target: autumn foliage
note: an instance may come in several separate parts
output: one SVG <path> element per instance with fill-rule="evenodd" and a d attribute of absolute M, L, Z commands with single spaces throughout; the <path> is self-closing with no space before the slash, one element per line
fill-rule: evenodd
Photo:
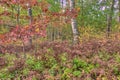
<path fill-rule="evenodd" d="M 32 37 L 38 35 L 36 36 L 41 36 L 45 37 L 46 33 L 46 29 L 49 23 L 52 21 L 54 22 L 55 19 L 58 19 L 58 21 L 60 17 L 67 17 L 66 20 L 66 22 L 70 23 L 70 19 L 73 18 L 77 17 L 78 14 L 77 14 L 79 11 L 79 9 L 73 9 L 71 12 L 69 9 L 65 9 L 67 10 L 63 13 L 57 12 L 52 12 L 48 10 L 50 9 L 48 9 L 50 5 L 51 4 L 49 4 L 45 1 L 38 2 L 37 0 L 8 0 L 10 1 L 6 0 L 2 0 L 0 3 L 0 5 L 7 6 L 7 8 L 11 9 L 12 8 L 8 8 L 13 5 L 17 6 L 19 5 L 27 10 L 27 8 L 31 7 L 32 8 L 34 6 L 40 6 L 43 13 L 45 14 L 42 19 L 39 19 L 41 14 L 40 13 L 37 15 L 33 17 L 32 24 L 24 26 L 22 25 L 17 25 L 12 28 L 8 33 L 2 34 L 1 33 L 0 42 L 4 43 L 6 42 L 17 41 L 18 39 L 24 41 L 24 40 L 28 40 L 30 36 L 31 37 L 32 35 Z M 18 17 L 25 19 L 30 19 L 30 17 L 29 16 L 25 16 L 23 15 L 19 16 L 18 14 L 9 12 L 9 11 L 6 10 L 4 11 L 1 13 L 0 12 L 0 16 L 8 16 L 15 15 L 16 17 L 20 16 Z M 0 19 L 0 23 L 3 24 L 4 24 L 5 21 L 1 20 Z"/>

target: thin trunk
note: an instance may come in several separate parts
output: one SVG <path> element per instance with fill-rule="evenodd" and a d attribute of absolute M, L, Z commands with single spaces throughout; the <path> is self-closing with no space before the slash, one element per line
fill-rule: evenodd
<path fill-rule="evenodd" d="M 32 25 L 32 9 L 30 8 L 28 8 L 28 13 L 30 17 L 29 21 L 29 25 Z M 32 44 L 32 38 L 30 36 L 29 43 L 30 47 Z"/>
<path fill-rule="evenodd" d="M 119 23 L 120 21 L 120 0 L 119 1 Z"/>
<path fill-rule="evenodd" d="M 28 8 L 29 21 L 29 23 L 30 27 L 32 24 L 32 9 L 30 8 Z M 28 40 L 28 41 L 25 42 L 25 46 L 27 46 L 31 47 L 32 45 L 32 37 L 30 36 Z M 31 30 L 30 31 L 31 33 Z"/>
<path fill-rule="evenodd" d="M 82 8 L 81 6 L 82 10 L 82 14 L 81 12 L 82 18 L 82 23 L 81 21 L 82 24 L 82 28 L 84 25 L 84 19 L 83 15 L 84 17 L 83 9 L 84 11 L 83 7 L 84 5 L 83 4 L 83 0 L 82 1 L 81 5 L 82 3 Z"/>
<path fill-rule="evenodd" d="M 20 7 L 18 3 L 17 12 L 17 16 L 16 21 L 17 19 L 17 25 L 19 25 L 19 21 L 20 11 Z"/>
<path fill-rule="evenodd" d="M 50 41 L 53 41 L 53 37 L 54 31 L 52 21 L 50 25 L 51 29 L 50 27 L 51 32 L 50 37 Z"/>
<path fill-rule="evenodd" d="M 54 30 L 55 32 L 54 28 L 53 23 L 52 26 L 52 41 L 54 41 Z"/>
<path fill-rule="evenodd" d="M 65 9 L 67 8 L 67 0 L 61 0 L 60 2 L 62 10 L 62 13 L 65 13 Z M 61 31 L 59 33 L 59 35 L 60 37 L 62 41 L 64 36 L 63 33 L 63 27 L 59 29 L 62 29 L 58 31 Z M 68 17 L 65 17 L 61 16 L 60 19 L 61 24 L 65 22 L 65 19 Z"/>
<path fill-rule="evenodd" d="M 29 21 L 30 26 L 32 23 L 32 9 L 30 8 L 28 8 L 28 14 L 30 18 Z"/>
<path fill-rule="evenodd" d="M 23 46 L 23 49 L 24 59 L 26 59 L 25 47 L 24 41 L 22 42 Z"/>
<path fill-rule="evenodd" d="M 50 32 L 51 34 L 50 30 L 50 26 L 48 26 L 47 29 L 47 38 L 49 42 L 50 40 Z"/>
<path fill-rule="evenodd" d="M 19 25 L 19 21 L 20 11 L 20 7 L 18 3 L 17 10 L 17 15 L 16 20 L 16 24 Z M 18 54 L 15 50 L 15 54 L 17 58 L 19 58 L 18 55 Z M 13 12 L 13 6 L 12 8 L 12 12 Z M 13 18 L 13 14 L 12 13 L 12 18 Z"/>
<path fill-rule="evenodd" d="M 14 6 L 12 4 L 12 16 L 11 14 L 12 18 L 13 21 L 14 16 L 13 18 L 14 14 L 13 16 L 14 12 Z"/>
<path fill-rule="evenodd" d="M 72 30 L 73 34 L 73 42 L 74 44 L 78 43 L 79 39 L 78 40 L 78 35 L 77 22 L 75 18 L 72 18 L 71 21 Z M 73 0 L 68 1 L 70 2 L 70 11 L 72 11 L 75 7 L 75 1 Z"/>
<path fill-rule="evenodd" d="M 54 27 L 54 40 L 56 40 L 56 34 L 57 36 L 56 31 L 56 27 Z"/>
<path fill-rule="evenodd" d="M 111 36 L 110 35 L 112 23 L 112 18 L 114 7 L 115 0 L 113 0 L 111 6 L 111 8 L 110 13 L 108 17 L 107 30 L 107 37 Z"/>

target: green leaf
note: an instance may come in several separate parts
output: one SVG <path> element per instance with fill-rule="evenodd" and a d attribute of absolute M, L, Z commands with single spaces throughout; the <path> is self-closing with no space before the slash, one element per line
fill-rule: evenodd
<path fill-rule="evenodd" d="M 81 71 L 75 71 L 74 70 L 73 75 L 77 77 L 81 75 Z"/>

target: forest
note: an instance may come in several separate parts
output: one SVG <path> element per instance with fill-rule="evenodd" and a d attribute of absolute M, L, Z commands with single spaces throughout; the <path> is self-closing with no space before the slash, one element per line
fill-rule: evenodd
<path fill-rule="evenodd" d="M 0 80 L 120 80 L 120 0 L 0 0 Z"/>

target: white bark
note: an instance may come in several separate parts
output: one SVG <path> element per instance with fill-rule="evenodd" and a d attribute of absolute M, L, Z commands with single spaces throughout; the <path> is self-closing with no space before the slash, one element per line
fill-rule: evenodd
<path fill-rule="evenodd" d="M 72 18 L 71 21 L 72 30 L 73 34 L 73 43 L 76 43 L 74 44 L 78 43 L 79 39 L 78 40 L 78 35 L 77 22 L 75 18 Z M 72 11 L 75 7 L 75 1 L 73 0 L 69 0 L 70 4 L 70 11 Z"/>
<path fill-rule="evenodd" d="M 77 23 L 76 19 L 73 19 L 72 17 L 71 22 L 72 29 L 73 35 L 73 41 L 74 43 L 78 43 L 78 32 L 77 27 Z"/>

